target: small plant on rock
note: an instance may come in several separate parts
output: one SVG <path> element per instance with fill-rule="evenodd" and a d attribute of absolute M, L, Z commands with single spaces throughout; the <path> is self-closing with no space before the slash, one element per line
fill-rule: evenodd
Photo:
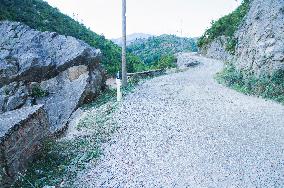
<path fill-rule="evenodd" d="M 32 87 L 32 89 L 31 96 L 35 98 L 39 98 L 44 97 L 49 95 L 49 93 L 41 88 L 40 86 L 36 86 Z"/>

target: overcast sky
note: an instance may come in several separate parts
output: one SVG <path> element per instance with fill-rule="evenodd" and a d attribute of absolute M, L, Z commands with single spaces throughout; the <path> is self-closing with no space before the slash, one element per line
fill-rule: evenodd
<path fill-rule="evenodd" d="M 127 0 L 127 34 L 138 33 L 145 33 L 157 35 L 164 34 L 174 34 L 189 37 L 197 37 L 202 35 L 206 28 L 210 27 L 210 22 L 219 18 L 231 12 L 240 4 L 240 0 L 236 1 L 237 0 Z M 121 0 L 45 0 L 51 5 L 58 8 L 62 12 L 72 17 L 75 14 L 76 19 L 84 24 L 96 33 L 105 35 L 108 38 L 117 38 L 121 36 Z"/>

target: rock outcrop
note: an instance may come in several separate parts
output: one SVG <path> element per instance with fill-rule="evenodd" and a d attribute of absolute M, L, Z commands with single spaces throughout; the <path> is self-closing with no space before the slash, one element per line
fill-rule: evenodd
<path fill-rule="evenodd" d="M 44 109 L 48 115 L 50 126 L 50 130 L 55 133 L 63 129 L 66 125 L 71 115 L 80 105 L 91 100 L 104 88 L 105 82 L 105 74 L 103 69 L 99 64 L 101 55 L 100 51 L 75 38 L 67 36 L 63 36 L 53 32 L 40 32 L 18 22 L 13 22 L 5 21 L 0 23 L 0 113 L 2 113 L 28 106 L 43 104 Z"/>
<path fill-rule="evenodd" d="M 10 183 L 18 176 L 18 173 L 23 171 L 29 163 L 40 150 L 41 146 L 46 138 L 50 135 L 49 130 L 49 124 L 46 112 L 44 110 L 42 105 L 37 105 L 35 106 L 22 108 L 18 110 L 7 112 L 0 115 L 0 156 L 0 187 L 9 187 Z"/>
<path fill-rule="evenodd" d="M 227 38 L 228 37 L 222 36 L 221 36 L 212 41 L 209 45 L 202 49 L 201 48 L 201 53 L 207 56 L 208 57 L 220 60 L 227 61 L 233 59 L 233 55 L 229 52 L 226 50 Z"/>
<path fill-rule="evenodd" d="M 235 34 L 237 41 L 235 55 L 231 56 L 229 52 L 227 52 L 224 44 L 226 44 L 226 37 L 221 37 L 216 39 L 200 51 L 210 57 L 223 60 L 233 62 L 238 69 L 248 71 L 259 77 L 272 74 L 278 70 L 284 70 L 284 0 L 250 0 L 250 7 L 248 12 L 239 28 Z"/>
<path fill-rule="evenodd" d="M 244 21 L 240 27 L 236 35 L 238 39 L 238 43 L 236 51 L 236 63 L 237 67 L 241 69 L 245 69 L 251 71 L 259 76 L 266 74 L 271 74 L 277 70 L 281 69 L 284 70 L 284 0 L 253 0 L 250 5 L 250 9 Z"/>

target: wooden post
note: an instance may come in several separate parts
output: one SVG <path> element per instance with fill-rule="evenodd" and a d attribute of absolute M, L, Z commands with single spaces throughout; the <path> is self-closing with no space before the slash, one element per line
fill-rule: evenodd
<path fill-rule="evenodd" d="M 122 0 L 122 86 L 125 87 L 127 86 L 127 75 L 126 58 L 126 0 Z"/>

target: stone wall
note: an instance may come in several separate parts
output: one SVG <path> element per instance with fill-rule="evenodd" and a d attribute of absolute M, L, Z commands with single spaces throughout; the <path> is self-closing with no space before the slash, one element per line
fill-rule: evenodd
<path fill-rule="evenodd" d="M 42 145 L 45 139 L 47 139 L 50 134 L 49 131 L 49 124 L 47 116 L 41 104 L 36 106 L 22 108 L 18 110 L 8 112 L 0 115 L 0 136 L 1 140 L 0 151 L 1 155 L 0 160 L 0 168 L 1 166 L 0 175 L 0 183 L 1 187 L 9 187 L 9 184 L 18 177 L 18 173 L 22 172 L 33 159 L 35 155 L 39 152 Z"/>

